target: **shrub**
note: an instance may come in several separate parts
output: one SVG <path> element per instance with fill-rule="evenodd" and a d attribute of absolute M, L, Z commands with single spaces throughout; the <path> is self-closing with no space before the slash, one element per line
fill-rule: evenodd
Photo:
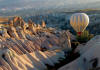
<path fill-rule="evenodd" d="M 76 36 L 77 40 L 81 43 L 84 43 L 88 41 L 95 36 L 93 34 L 89 34 L 89 31 L 86 30 L 83 32 L 82 33 L 79 37 L 79 35 Z"/>

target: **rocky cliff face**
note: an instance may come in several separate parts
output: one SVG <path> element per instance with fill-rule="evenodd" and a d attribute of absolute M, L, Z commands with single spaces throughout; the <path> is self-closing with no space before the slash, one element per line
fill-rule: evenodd
<path fill-rule="evenodd" d="M 64 52 L 60 49 L 68 48 L 66 49 L 70 49 L 71 47 L 70 43 L 70 37 L 73 37 L 70 33 L 69 31 L 57 31 L 56 29 L 52 28 L 47 28 L 45 22 L 43 21 L 44 22 L 40 25 L 41 24 L 36 24 L 30 20 L 29 21 L 28 23 L 24 23 L 26 22 L 20 17 L 14 17 L 11 21 L 10 19 L 8 24 L 1 24 L 0 31 L 0 70 L 45 70 L 47 69 L 46 65 L 54 66 L 55 63 L 59 63 L 59 60 L 64 58 Z M 71 39 L 75 39 L 73 38 L 71 38 Z"/>
<path fill-rule="evenodd" d="M 83 46 L 82 44 L 77 47 L 77 51 L 80 52 L 81 56 L 77 59 L 66 65 L 60 68 L 59 70 L 100 70 L 100 53 L 99 55 L 100 51 L 100 35 L 98 35 L 96 36 L 85 44 Z"/>

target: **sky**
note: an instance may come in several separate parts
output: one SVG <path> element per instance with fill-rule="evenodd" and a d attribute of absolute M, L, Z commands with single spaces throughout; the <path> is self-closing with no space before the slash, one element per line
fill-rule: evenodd
<path fill-rule="evenodd" d="M 68 7 L 80 4 L 80 5 L 85 4 L 89 5 L 87 4 L 92 3 L 100 1 L 100 0 L 0 0 L 0 10 L 12 10 L 10 9 L 14 10 L 12 9 L 17 10 L 32 8 L 49 8 L 58 7 L 56 8 L 63 7 Z"/>

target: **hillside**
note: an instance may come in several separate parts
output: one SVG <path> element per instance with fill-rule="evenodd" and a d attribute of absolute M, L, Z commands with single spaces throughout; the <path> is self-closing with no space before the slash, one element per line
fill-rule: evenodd
<path fill-rule="evenodd" d="M 36 24 L 30 20 L 29 20 L 27 24 L 21 17 L 14 17 L 11 21 L 11 18 L 6 25 L 6 27 L 4 23 L 0 24 L 3 26 L 0 26 L 0 70 L 49 70 L 50 67 L 55 68 L 56 64 L 58 64 L 63 60 L 66 58 L 65 53 L 66 52 L 70 51 L 71 49 L 70 43 L 68 37 L 70 36 L 72 39 L 73 41 L 74 37 L 69 31 L 62 30 L 64 31 L 59 31 L 54 28 L 48 27 L 46 27 L 46 25 L 44 21 L 43 21 L 41 25 L 40 24 Z"/>
<path fill-rule="evenodd" d="M 100 68 L 100 54 L 99 56 L 100 50 L 100 46 L 99 48 L 100 44 L 100 35 L 96 36 L 87 43 L 85 44 L 87 45 L 77 47 L 81 49 L 79 50 L 81 54 L 81 56 L 79 58 L 68 64 L 57 70 L 99 70 Z"/>

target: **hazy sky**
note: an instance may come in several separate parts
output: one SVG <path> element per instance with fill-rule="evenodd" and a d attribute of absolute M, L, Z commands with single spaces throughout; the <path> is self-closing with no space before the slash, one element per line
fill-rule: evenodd
<path fill-rule="evenodd" d="M 69 5 L 69 7 L 74 5 L 81 4 L 81 5 L 87 3 L 87 4 L 90 3 L 96 2 L 100 1 L 100 0 L 0 0 L 0 9 L 2 10 L 11 9 L 15 9 L 19 10 L 25 8 L 48 8 L 57 7 L 61 6 L 59 7 L 64 6 L 68 7 Z"/>
<path fill-rule="evenodd" d="M 52 1 L 53 2 L 54 1 L 59 2 L 63 2 L 61 1 L 66 2 L 68 2 L 66 1 L 74 3 L 75 2 L 81 2 L 79 3 L 86 2 L 91 2 L 100 1 L 100 0 L 0 0 L 0 2 L 6 2 L 4 1 L 8 2 L 12 1 L 13 2 L 37 2 L 35 1 L 40 2 L 44 1 L 48 2 L 46 1 L 51 2 Z"/>

